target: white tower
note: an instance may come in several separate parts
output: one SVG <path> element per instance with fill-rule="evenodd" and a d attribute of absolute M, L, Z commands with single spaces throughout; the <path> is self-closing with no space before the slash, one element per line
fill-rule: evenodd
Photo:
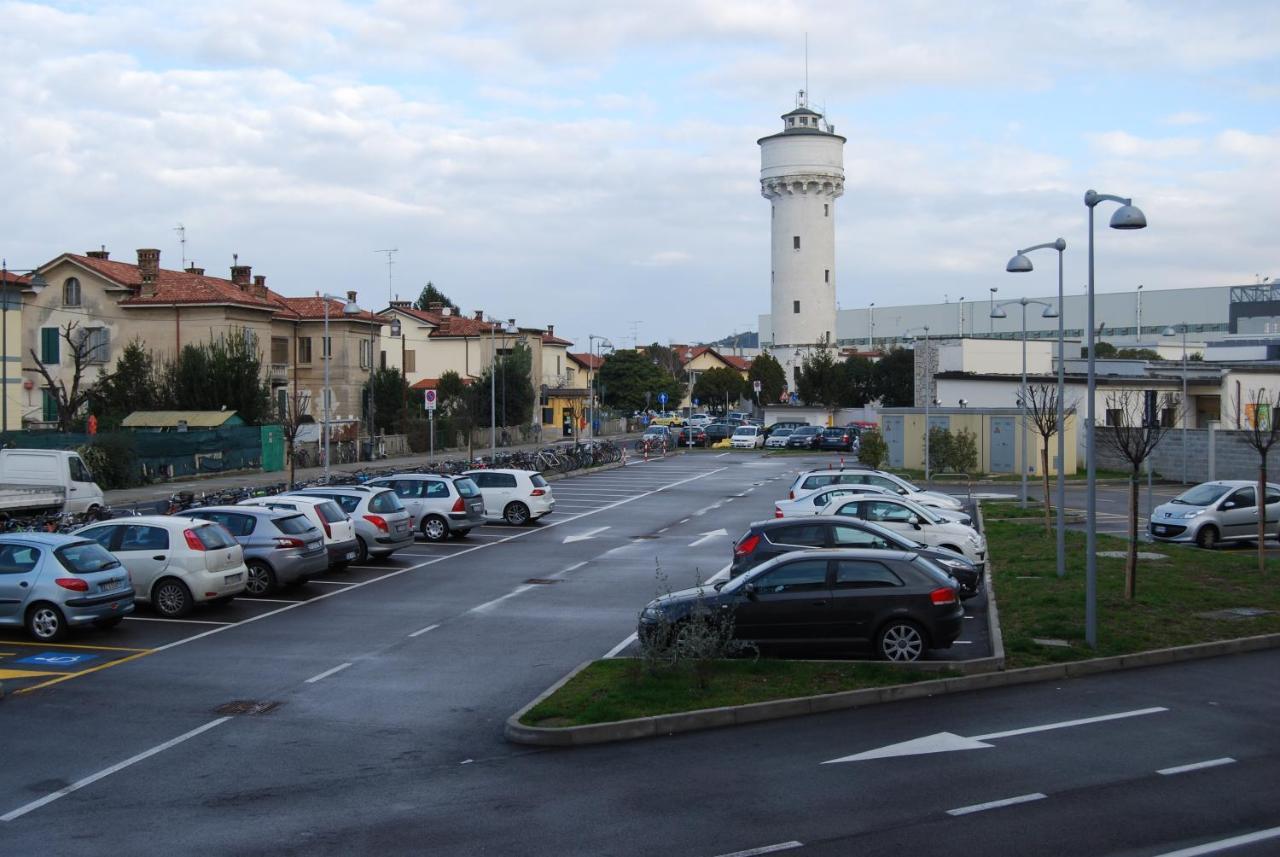
<path fill-rule="evenodd" d="M 771 294 L 772 352 L 787 371 L 789 386 L 794 390 L 801 361 L 806 353 L 825 342 L 835 345 L 836 289 L 834 234 L 834 202 L 844 191 L 843 153 L 844 137 L 837 135 L 820 113 L 808 107 L 804 90 L 799 91 L 796 109 L 782 116 L 783 131 L 757 140 L 761 148 L 761 194 L 772 202 L 772 255 Z"/>

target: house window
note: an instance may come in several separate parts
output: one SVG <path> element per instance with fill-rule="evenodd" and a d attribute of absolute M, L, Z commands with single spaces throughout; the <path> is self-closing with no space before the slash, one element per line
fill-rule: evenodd
<path fill-rule="evenodd" d="M 309 337 L 303 337 L 298 339 L 297 343 L 298 351 L 298 363 L 308 365 L 312 363 L 312 339 Z"/>
<path fill-rule="evenodd" d="M 1122 423 L 1123 417 L 1121 409 L 1106 409 L 1105 418 L 1105 425 L 1110 426 L 1120 426 Z"/>
<path fill-rule="evenodd" d="M 793 249 L 797 251 L 800 250 L 801 242 L 800 236 L 796 235 L 798 236 L 793 236 Z"/>
<path fill-rule="evenodd" d="M 807 117 L 801 117 L 800 119 L 800 123 L 803 127 L 808 125 L 808 121 Z"/>
<path fill-rule="evenodd" d="M 63 291 L 63 304 L 66 306 L 81 306 L 81 288 L 78 279 L 73 277 L 68 279 L 64 282 Z"/>
<path fill-rule="evenodd" d="M 103 327 L 86 328 L 85 339 L 85 358 L 87 363 L 103 364 L 107 362 L 109 353 L 109 331 Z"/>
<path fill-rule="evenodd" d="M 561 367 L 561 357 L 557 354 L 556 361 L 556 375 L 559 376 L 562 370 Z"/>
<path fill-rule="evenodd" d="M 824 282 L 829 283 L 830 281 L 830 269 L 825 269 L 824 272 Z"/>
<path fill-rule="evenodd" d="M 406 373 L 416 372 L 416 351 L 412 350 L 407 350 L 404 354 L 404 363 L 403 372 Z"/>
<path fill-rule="evenodd" d="M 800 314 L 800 301 L 796 299 L 793 303 L 793 314 Z"/>
<path fill-rule="evenodd" d="M 243 334 L 246 347 L 251 350 L 256 351 L 258 346 L 258 336 L 256 331 L 247 327 L 243 329 Z"/>
<path fill-rule="evenodd" d="M 368 340 L 362 339 L 359 342 L 359 368 L 366 369 L 370 367 L 370 346 L 371 344 Z"/>
<path fill-rule="evenodd" d="M 57 401 L 48 389 L 42 389 L 42 417 L 44 422 L 56 422 L 58 418 L 58 414 Z"/>
<path fill-rule="evenodd" d="M 322 337 L 323 343 L 323 350 L 322 359 L 332 359 L 332 337 L 326 336 Z"/>
<path fill-rule="evenodd" d="M 824 217 L 829 217 L 829 204 L 824 204 Z"/>
<path fill-rule="evenodd" d="M 551 425 L 554 421 L 554 410 L 550 407 L 543 407 L 541 410 L 541 421 L 543 425 Z"/>
<path fill-rule="evenodd" d="M 288 361 L 289 339 L 282 337 L 273 337 L 271 341 L 271 363 L 277 365 L 287 365 Z"/>
<path fill-rule="evenodd" d="M 1176 422 L 1176 413 L 1177 409 L 1173 407 L 1167 407 L 1161 410 L 1161 426 L 1167 428 L 1175 427 Z"/>
<path fill-rule="evenodd" d="M 387 354 L 385 350 L 381 350 L 380 353 L 380 368 L 385 371 L 387 367 Z"/>
<path fill-rule="evenodd" d="M 57 365 L 60 361 L 59 329 L 55 327 L 41 328 L 41 363 L 47 365 Z"/>

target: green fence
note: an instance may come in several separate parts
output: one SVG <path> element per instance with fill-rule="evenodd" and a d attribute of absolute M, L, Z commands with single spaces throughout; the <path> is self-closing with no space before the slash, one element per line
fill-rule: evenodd
<path fill-rule="evenodd" d="M 124 481 L 134 484 L 146 482 L 239 470 L 264 468 L 264 439 L 268 451 L 265 469 L 277 470 L 283 467 L 282 433 L 278 426 L 243 426 L 231 428 L 181 432 L 116 432 L 94 435 L 51 432 L 11 432 L 0 434 L 0 438 L 6 446 L 17 448 L 58 449 L 74 449 L 94 445 L 108 450 L 118 466 L 120 456 L 128 459 Z"/>

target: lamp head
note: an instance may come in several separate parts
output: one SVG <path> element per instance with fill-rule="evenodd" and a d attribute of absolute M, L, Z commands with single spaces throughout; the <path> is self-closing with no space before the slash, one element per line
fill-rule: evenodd
<path fill-rule="evenodd" d="M 990 318 L 1007 318 L 1007 314 L 1003 307 L 996 306 L 990 311 Z"/>
<path fill-rule="evenodd" d="M 1006 268 L 1006 272 L 1017 273 L 1031 272 L 1033 269 L 1033 265 L 1030 259 L 1022 253 L 1018 253 L 1008 261 Z"/>
<path fill-rule="evenodd" d="M 357 303 L 353 299 L 346 302 L 343 308 L 343 314 L 347 316 L 357 316 L 361 311 Z"/>
<path fill-rule="evenodd" d="M 1178 333 L 1173 326 L 1166 326 L 1162 331 L 1161 336 L 1174 336 Z"/>
<path fill-rule="evenodd" d="M 1138 208 L 1130 204 L 1125 204 L 1116 209 L 1111 218 L 1110 223 L 1111 228 L 1129 230 L 1146 228 L 1147 224 L 1144 213 Z"/>
<path fill-rule="evenodd" d="M 1059 313 L 1056 307 L 1051 305 L 1046 307 L 1042 313 L 1042 318 L 1058 318 Z"/>

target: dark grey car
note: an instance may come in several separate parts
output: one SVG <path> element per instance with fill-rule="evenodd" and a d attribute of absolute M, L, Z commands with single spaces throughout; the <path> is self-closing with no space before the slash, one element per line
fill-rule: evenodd
<path fill-rule="evenodd" d="M 322 532 L 302 513 L 247 506 L 193 508 L 184 514 L 189 517 L 213 521 L 225 527 L 243 548 L 247 571 L 245 590 L 248 595 L 263 596 L 275 591 L 280 585 L 302 583 L 325 572 L 329 565 Z"/>

